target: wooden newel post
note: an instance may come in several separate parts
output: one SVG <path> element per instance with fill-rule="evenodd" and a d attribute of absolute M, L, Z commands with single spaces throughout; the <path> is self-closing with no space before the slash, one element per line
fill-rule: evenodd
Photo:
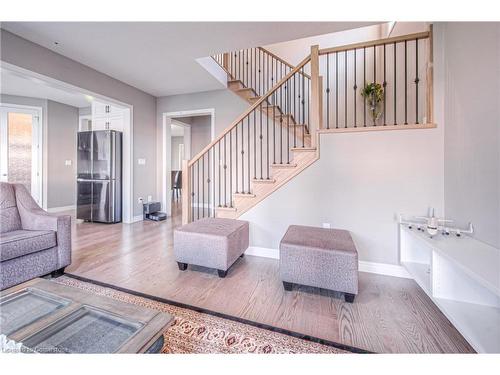
<path fill-rule="evenodd" d="M 319 75 L 319 45 L 315 45 L 311 47 L 311 106 L 310 110 L 311 112 L 310 119 L 311 123 L 309 125 L 311 137 L 311 144 L 314 148 L 316 145 L 316 138 L 317 140 L 316 131 L 320 128 L 321 120 L 321 112 L 320 89 L 321 83 Z"/>
<path fill-rule="evenodd" d="M 190 219 L 190 206 L 191 192 L 189 178 L 189 173 L 188 160 L 183 160 L 182 163 L 182 225 L 189 223 Z"/>

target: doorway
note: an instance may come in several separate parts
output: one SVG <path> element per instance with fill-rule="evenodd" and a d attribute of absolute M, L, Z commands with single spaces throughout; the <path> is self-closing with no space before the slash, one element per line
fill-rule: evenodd
<path fill-rule="evenodd" d="M 182 195 L 182 185 L 179 190 L 174 185 L 176 176 L 182 182 L 182 164 L 183 160 L 189 160 L 197 154 L 215 138 L 215 109 L 203 109 L 197 110 L 163 113 L 163 152 L 162 175 L 162 209 L 170 216 L 182 214 L 182 199 L 180 199 L 180 195 Z M 178 146 L 180 139 L 175 138 L 180 136 L 182 131 L 183 150 L 183 159 L 178 158 L 179 150 Z M 176 200 L 177 193 L 179 193 L 179 199 Z"/>
<path fill-rule="evenodd" d="M 41 206 L 43 205 L 42 198 L 42 136 L 41 121 L 42 109 L 37 107 L 19 106 L 4 104 L 0 106 L 0 181 L 14 183 L 18 183 L 24 185 L 37 203 Z"/>

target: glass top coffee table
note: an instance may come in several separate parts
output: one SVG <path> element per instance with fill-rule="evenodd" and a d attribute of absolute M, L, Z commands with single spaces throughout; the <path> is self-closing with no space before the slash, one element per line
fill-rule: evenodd
<path fill-rule="evenodd" d="M 36 279 L 4 291 L 0 295 L 0 333 L 19 343 L 30 351 L 41 353 L 135 353 L 160 351 L 163 345 L 163 333 L 171 323 L 172 315 L 96 295 L 77 289 L 42 279 Z"/>

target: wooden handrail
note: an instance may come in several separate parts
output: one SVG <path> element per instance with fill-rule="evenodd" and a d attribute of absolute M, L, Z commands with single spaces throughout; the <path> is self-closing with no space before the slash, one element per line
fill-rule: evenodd
<path fill-rule="evenodd" d="M 268 54 L 275 59 L 281 62 L 290 68 L 293 69 L 296 67 L 294 66 L 283 59 L 276 55 L 270 51 L 262 47 L 256 47 L 265 53 Z M 303 74 L 306 78 L 311 79 L 311 78 L 308 74 L 304 73 L 300 73 Z"/>
<path fill-rule="evenodd" d="M 352 50 L 365 47 L 370 47 L 377 46 L 411 40 L 421 39 L 425 39 L 430 37 L 430 32 L 428 31 L 416 33 L 393 37 L 381 39 L 374 40 L 346 45 L 328 48 L 319 50 L 319 55 L 322 55 L 330 53 L 341 52 Z"/>
<path fill-rule="evenodd" d="M 272 88 L 268 92 L 267 94 L 263 96 L 244 112 L 234 120 L 232 124 L 225 129 L 221 134 L 189 161 L 188 166 L 190 167 L 198 160 L 209 150 L 213 147 L 244 119 L 249 115 L 256 109 L 276 91 L 280 87 L 291 77 L 296 73 L 300 71 L 310 60 L 311 56 L 309 55 L 300 63 L 284 77 Z"/>

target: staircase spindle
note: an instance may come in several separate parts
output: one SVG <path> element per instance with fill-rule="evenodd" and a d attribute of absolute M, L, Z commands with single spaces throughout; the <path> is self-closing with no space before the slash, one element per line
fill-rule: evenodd
<path fill-rule="evenodd" d="M 407 120 L 408 110 L 408 103 L 407 84 L 407 72 L 408 68 L 407 63 L 407 40 L 405 40 L 404 43 L 404 52 L 405 56 L 404 60 L 405 70 L 404 69 L 405 80 L 405 120 L 404 124 L 406 125 L 408 124 Z"/>
<path fill-rule="evenodd" d="M 415 41 L 415 65 L 416 69 L 415 88 L 415 93 L 416 97 L 415 110 L 416 124 L 419 124 L 418 107 L 419 109 L 418 103 L 419 105 L 419 94 L 418 96 L 419 90 L 418 88 L 419 82 L 418 61 L 418 37 Z"/>
<path fill-rule="evenodd" d="M 344 53 L 345 57 L 344 62 L 344 70 L 345 74 L 344 81 L 344 124 L 346 129 L 348 127 L 347 102 L 348 98 L 347 91 L 348 71 L 347 49 Z"/>

